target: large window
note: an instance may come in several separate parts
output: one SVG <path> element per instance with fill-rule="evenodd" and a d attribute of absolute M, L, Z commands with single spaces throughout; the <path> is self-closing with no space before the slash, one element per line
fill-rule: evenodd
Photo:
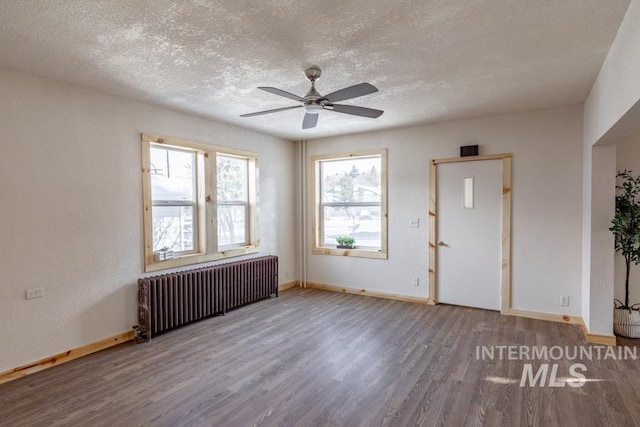
<path fill-rule="evenodd" d="M 386 150 L 376 150 L 351 154 L 319 156 L 313 157 L 315 213 L 314 218 L 315 239 L 314 246 L 314 253 L 323 254 L 346 255 L 375 258 L 386 258 L 387 248 L 386 226 L 387 222 L 386 203 Z"/>
<path fill-rule="evenodd" d="M 255 154 L 226 148 L 142 133 L 145 240 L 145 271 L 151 271 L 203 262 L 250 253 L 256 253 L 258 249 L 256 204 L 257 170 L 257 158 Z"/>

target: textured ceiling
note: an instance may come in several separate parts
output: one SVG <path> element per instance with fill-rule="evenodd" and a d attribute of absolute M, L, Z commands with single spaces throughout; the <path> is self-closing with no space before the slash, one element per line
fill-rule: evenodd
<path fill-rule="evenodd" d="M 0 65 L 126 97 L 158 104 L 290 139 L 307 139 L 440 121 L 573 104 L 584 101 L 611 44 L 630 1 L 626 0 L 393 0 L 308 1 L 296 0 L 64 0 L 0 0 Z M 239 114 L 296 105 L 294 101 L 258 90 L 256 86 L 273 86 L 303 96 L 310 87 L 302 71 L 310 65 L 318 65 L 324 72 L 316 87 L 322 94 L 365 81 L 377 86 L 380 92 L 342 103 L 386 110 L 378 120 L 322 111 L 317 128 L 302 131 L 303 108 L 242 119 Z"/>

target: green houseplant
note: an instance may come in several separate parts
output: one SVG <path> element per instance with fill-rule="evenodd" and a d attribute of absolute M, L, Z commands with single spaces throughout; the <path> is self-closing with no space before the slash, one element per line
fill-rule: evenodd
<path fill-rule="evenodd" d="M 340 236 L 336 237 L 337 244 L 337 248 L 342 249 L 354 249 L 355 247 L 355 240 L 353 237 L 349 236 Z"/>
<path fill-rule="evenodd" d="M 631 305 L 629 299 L 629 280 L 631 264 L 636 265 L 640 263 L 640 176 L 633 176 L 632 171 L 624 170 L 617 173 L 618 182 L 616 186 L 615 213 L 609 230 L 613 233 L 615 240 L 615 250 L 624 257 L 626 269 L 625 282 L 625 301 L 614 300 L 614 332 L 619 335 L 634 338 L 640 338 L 640 313 L 638 309 L 639 304 Z"/>

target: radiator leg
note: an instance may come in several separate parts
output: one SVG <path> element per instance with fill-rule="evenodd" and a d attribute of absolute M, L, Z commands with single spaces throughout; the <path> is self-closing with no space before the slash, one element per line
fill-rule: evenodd
<path fill-rule="evenodd" d="M 134 325 L 132 328 L 134 332 L 134 342 L 136 343 L 149 342 L 150 338 L 146 332 L 144 327 L 139 325 Z"/>

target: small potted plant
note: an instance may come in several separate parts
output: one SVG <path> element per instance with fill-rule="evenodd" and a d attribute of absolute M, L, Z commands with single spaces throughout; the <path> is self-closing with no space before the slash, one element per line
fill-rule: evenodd
<path fill-rule="evenodd" d="M 639 304 L 630 305 L 629 296 L 629 279 L 631 264 L 640 265 L 640 176 L 633 176 L 631 171 L 624 170 L 617 174 L 620 184 L 616 185 L 615 214 L 611 222 L 610 231 L 614 234 L 616 251 L 622 254 L 625 260 L 626 269 L 625 284 L 625 298 L 624 302 L 614 299 L 614 332 L 619 335 L 631 338 L 640 338 L 640 317 Z"/>
<path fill-rule="evenodd" d="M 337 244 L 337 248 L 340 249 L 354 249 L 355 247 L 355 240 L 353 237 L 349 236 L 340 236 L 336 237 Z"/>

